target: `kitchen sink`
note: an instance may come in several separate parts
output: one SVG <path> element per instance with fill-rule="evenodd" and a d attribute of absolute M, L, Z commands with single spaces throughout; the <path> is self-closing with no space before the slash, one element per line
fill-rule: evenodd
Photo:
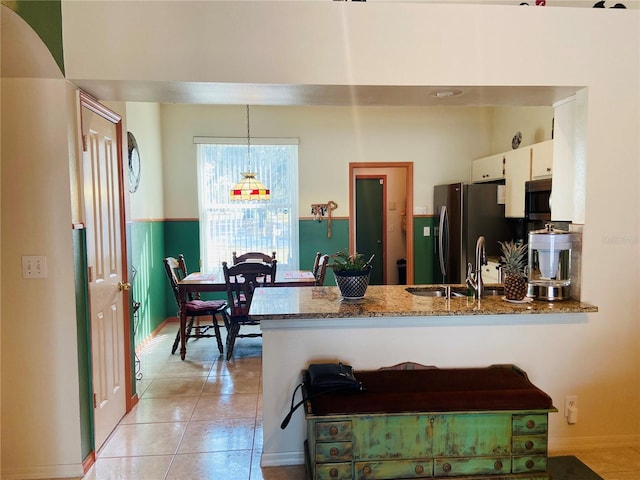
<path fill-rule="evenodd" d="M 484 291 L 483 296 L 487 297 L 488 296 L 503 296 L 504 294 L 504 287 L 501 285 L 494 285 L 488 286 L 484 285 Z"/>
<path fill-rule="evenodd" d="M 406 288 L 406 291 L 411 294 L 418 296 L 431 297 L 446 297 L 447 288 L 450 288 L 450 293 L 451 297 L 465 297 L 468 289 L 464 286 L 433 285 L 433 286 L 410 287 Z"/>
<path fill-rule="evenodd" d="M 453 298 L 466 297 L 468 294 L 468 289 L 466 286 L 458 285 L 429 285 L 431 286 L 407 287 L 406 291 L 411 294 L 418 296 L 429 297 L 446 297 L 446 292 L 447 288 L 450 288 L 450 296 Z M 483 297 L 500 296 L 504 295 L 504 287 L 501 285 L 485 285 Z"/>

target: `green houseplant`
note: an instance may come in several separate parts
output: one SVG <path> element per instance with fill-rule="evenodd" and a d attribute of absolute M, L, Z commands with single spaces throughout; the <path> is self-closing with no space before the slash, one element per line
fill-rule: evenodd
<path fill-rule="evenodd" d="M 512 241 L 507 242 L 499 242 L 502 253 L 501 260 L 504 264 L 505 280 L 504 278 L 505 292 L 505 297 L 509 300 L 522 300 L 526 296 L 527 290 L 527 278 L 525 274 L 526 256 L 528 252 L 526 244 L 519 245 Z"/>
<path fill-rule="evenodd" d="M 333 255 L 332 267 L 336 283 L 341 293 L 341 296 L 346 299 L 359 299 L 364 297 L 368 286 L 371 269 L 370 263 L 373 257 L 366 261 L 363 255 L 357 252 L 350 254 L 345 249 Z"/>

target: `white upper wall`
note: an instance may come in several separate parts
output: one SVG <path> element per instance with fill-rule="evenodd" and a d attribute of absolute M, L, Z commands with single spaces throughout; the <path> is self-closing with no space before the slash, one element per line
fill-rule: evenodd
<path fill-rule="evenodd" d="M 135 137 L 139 148 L 141 169 L 140 174 L 140 181 L 137 191 L 129 195 L 129 220 L 138 220 L 162 219 L 165 217 L 164 210 L 164 200 L 163 179 L 161 129 L 160 105 L 153 103 L 127 102 L 126 107 L 126 131 L 132 133 Z"/>
<path fill-rule="evenodd" d="M 578 51 L 591 44 L 590 60 L 602 56 L 609 63 L 628 58 L 624 49 L 611 48 L 629 43 L 627 24 L 637 19 L 638 12 L 605 9 L 522 8 L 515 6 L 434 5 L 421 3 L 303 2 L 252 1 L 228 2 L 115 2 L 63 1 L 64 52 L 67 77 L 73 79 L 175 81 L 322 85 L 581 85 L 598 74 Z M 612 30 L 606 41 L 594 41 L 593 31 Z M 575 27 L 570 36 L 565 36 L 567 29 Z"/>

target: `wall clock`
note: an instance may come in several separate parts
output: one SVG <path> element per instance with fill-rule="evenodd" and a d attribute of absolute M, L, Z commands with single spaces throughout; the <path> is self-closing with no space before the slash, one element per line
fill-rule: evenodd
<path fill-rule="evenodd" d="M 128 144 L 128 157 L 129 179 L 129 191 L 132 193 L 136 192 L 139 186 L 141 169 L 139 149 L 135 137 L 131 132 L 127 132 Z"/>
<path fill-rule="evenodd" d="M 522 139 L 522 134 L 520 131 L 516 132 L 516 133 L 512 139 L 512 149 L 516 149 L 520 146 Z"/>

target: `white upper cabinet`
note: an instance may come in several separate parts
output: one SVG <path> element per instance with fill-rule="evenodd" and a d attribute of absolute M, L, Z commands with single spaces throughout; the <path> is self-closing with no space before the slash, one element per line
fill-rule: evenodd
<path fill-rule="evenodd" d="M 504 179 L 504 154 L 499 154 L 474 160 L 472 163 L 472 182 L 477 183 L 486 182 Z"/>
<path fill-rule="evenodd" d="M 552 176 L 553 170 L 553 140 L 542 142 L 531 146 L 532 153 L 531 160 L 531 175 L 534 180 L 538 179 L 549 178 Z"/>
<path fill-rule="evenodd" d="M 531 180 L 531 147 L 524 147 L 522 148 L 510 151 L 504 154 L 505 160 L 505 183 L 506 191 L 505 216 L 512 218 L 524 218 L 525 214 L 525 182 Z"/>

